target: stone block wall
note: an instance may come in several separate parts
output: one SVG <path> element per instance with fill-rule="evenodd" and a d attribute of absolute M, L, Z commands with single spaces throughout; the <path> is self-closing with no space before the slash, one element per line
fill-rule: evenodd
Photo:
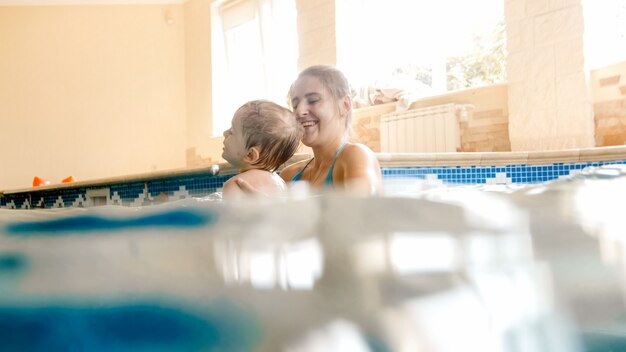
<path fill-rule="evenodd" d="M 622 145 L 626 144 L 626 99 L 622 99 L 617 101 L 598 103 L 594 105 L 596 128 L 596 134 L 595 138 L 597 146 L 609 146 Z"/>
<path fill-rule="evenodd" d="M 510 135 L 512 151 L 546 150 L 594 147 L 594 130 L 592 102 L 585 73 L 584 44 L 583 39 L 584 29 L 583 8 L 580 0 L 549 1 L 545 0 L 506 0 L 505 7 L 508 58 L 507 67 L 509 102 Z"/>
<path fill-rule="evenodd" d="M 508 128 L 507 86 L 503 84 L 495 85 L 453 92 L 442 95 L 424 98 L 411 103 L 410 109 L 415 109 L 450 103 L 469 105 L 468 114 L 464 117 L 459 116 L 461 145 L 459 152 L 482 152 L 511 151 Z M 355 134 L 353 140 L 366 145 L 376 152 L 380 152 L 380 119 L 381 115 L 395 111 L 396 103 L 388 103 L 353 110 L 353 127 Z"/>
<path fill-rule="evenodd" d="M 454 92 L 439 96 L 424 98 L 412 103 L 411 108 L 419 108 L 448 103 L 460 103 L 474 105 L 466 119 L 460 119 L 461 143 L 460 152 L 492 152 L 511 151 L 511 144 L 509 136 L 509 124 L 507 100 L 508 84 L 503 84 Z M 592 71 L 590 77 L 593 104 L 595 145 L 599 147 L 607 146 L 626 145 L 626 61 Z M 367 145 L 376 152 L 380 152 L 380 115 L 395 111 L 395 103 L 389 103 L 354 110 L 354 140 Z"/>
<path fill-rule="evenodd" d="M 396 103 L 387 103 L 385 104 L 370 106 L 353 110 L 353 135 L 351 139 L 353 141 L 364 144 L 371 148 L 375 152 L 380 152 L 381 148 L 380 135 L 380 121 L 381 115 L 392 112 L 396 110 Z"/>
<path fill-rule="evenodd" d="M 298 69 L 302 70 L 312 65 L 323 64 L 335 65 L 337 61 L 336 36 L 336 28 L 335 23 L 336 13 L 335 0 L 296 0 L 296 7 L 298 15 L 297 24 L 299 47 Z"/>
<path fill-rule="evenodd" d="M 622 145 L 626 144 L 626 61 L 622 63 L 595 70 L 591 72 L 592 87 L 594 98 L 595 137 L 596 146 L 609 146 Z"/>
<path fill-rule="evenodd" d="M 468 120 L 460 122 L 461 132 L 461 152 L 500 152 L 511 151 L 508 128 L 508 118 L 503 109 L 494 109 L 492 110 L 484 110 L 475 112 L 470 114 Z"/>

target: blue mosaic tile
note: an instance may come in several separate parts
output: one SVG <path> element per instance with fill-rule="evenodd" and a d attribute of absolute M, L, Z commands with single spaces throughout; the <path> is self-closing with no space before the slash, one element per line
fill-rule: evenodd
<path fill-rule="evenodd" d="M 66 189 L 62 190 L 58 193 L 62 198 L 64 207 L 71 207 L 79 196 L 81 196 L 86 199 L 86 192 L 87 192 L 86 188 L 79 188 L 75 189 Z"/>
<path fill-rule="evenodd" d="M 89 187 L 71 188 L 43 191 L 36 191 L 6 195 L 0 198 L 0 206 L 4 208 L 13 207 L 19 209 L 40 207 L 51 208 L 55 206 L 71 207 L 75 205 L 77 199 L 87 201 L 86 192 L 91 189 L 109 188 L 110 197 L 121 200 L 122 205 L 138 204 L 134 202 L 147 191 L 147 196 L 153 199 L 164 193 L 169 197 L 180 191 L 182 186 L 191 197 L 203 197 L 219 191 L 225 182 L 234 175 L 225 175 L 197 174 L 158 179 L 142 182 L 131 182 Z M 388 181 L 409 179 L 420 180 L 438 180 L 444 183 L 451 184 L 521 183 L 536 183 L 550 181 L 574 172 L 579 172 L 586 167 L 613 164 L 626 164 L 626 160 L 618 161 L 571 163 L 557 163 L 545 165 L 470 166 L 449 166 L 441 167 L 429 166 L 382 168 L 383 178 Z"/>
<path fill-rule="evenodd" d="M 132 182 L 130 183 L 125 183 L 113 184 L 109 186 L 110 194 L 112 197 L 117 191 L 117 193 L 121 199 L 123 204 L 129 204 L 139 197 L 144 191 L 146 186 L 145 182 Z"/>
<path fill-rule="evenodd" d="M 488 180 L 496 178 L 498 174 L 502 174 L 513 183 L 536 183 L 550 181 L 560 177 L 569 175 L 571 171 L 579 171 L 587 167 L 595 167 L 610 164 L 626 164 L 625 160 L 621 161 L 589 162 L 567 164 L 563 162 L 545 165 L 517 165 L 495 166 L 473 166 L 463 167 L 459 166 L 443 167 L 435 167 L 425 166 L 413 167 L 383 168 L 383 179 L 389 179 L 396 175 L 407 178 L 425 179 L 424 175 L 437 175 L 437 179 L 454 184 L 486 184 Z"/>
<path fill-rule="evenodd" d="M 30 204 L 30 195 L 27 193 L 20 193 L 16 194 L 6 195 L 6 200 L 7 206 L 12 207 L 16 209 L 23 209 L 23 206 L 27 199 L 28 200 Z"/>

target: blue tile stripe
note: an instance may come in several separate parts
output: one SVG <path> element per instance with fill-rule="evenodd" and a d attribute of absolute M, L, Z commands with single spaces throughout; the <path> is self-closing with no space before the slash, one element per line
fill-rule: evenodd
<path fill-rule="evenodd" d="M 151 180 L 144 182 L 125 182 L 99 186 L 28 192 L 0 196 L 0 207 L 16 209 L 45 208 L 80 206 L 91 206 L 87 193 L 91 189 L 109 188 L 108 204 L 131 206 L 140 206 L 160 203 L 164 200 L 172 200 L 184 197 L 204 197 L 221 190 L 222 186 L 232 175 L 195 174 Z M 616 161 L 607 161 L 572 163 L 557 163 L 541 165 L 471 166 L 418 166 L 382 168 L 384 183 L 391 184 L 409 179 L 426 180 L 447 184 L 528 184 L 545 182 L 579 172 L 584 168 L 612 164 L 626 164 L 626 159 Z"/>
<path fill-rule="evenodd" d="M 616 161 L 584 162 L 578 163 L 557 163 L 542 165 L 528 165 L 524 164 L 518 165 L 494 166 L 442 166 L 438 167 L 430 166 L 403 167 L 385 168 L 382 170 L 384 180 L 389 180 L 410 178 L 419 179 L 427 179 L 429 174 L 431 179 L 439 180 L 443 183 L 456 184 L 476 184 L 499 183 L 527 184 L 544 182 L 552 180 L 578 172 L 587 167 L 614 164 L 626 164 L 626 160 Z"/>
<path fill-rule="evenodd" d="M 227 180 L 234 175 L 222 175 L 218 176 L 208 175 L 201 175 L 199 176 L 184 176 L 166 179 L 161 179 L 148 182 L 147 184 L 150 196 L 155 197 L 164 194 L 171 196 L 176 192 L 179 191 L 181 186 L 184 186 L 185 190 L 192 196 L 204 196 L 218 191 Z"/>

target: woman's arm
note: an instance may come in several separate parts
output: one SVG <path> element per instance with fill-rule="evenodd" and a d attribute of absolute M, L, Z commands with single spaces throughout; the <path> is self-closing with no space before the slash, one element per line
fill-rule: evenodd
<path fill-rule="evenodd" d="M 238 184 L 240 178 L 238 174 L 228 180 L 223 184 L 222 195 L 223 200 L 235 200 L 243 198 L 247 194 L 240 187 Z"/>
<path fill-rule="evenodd" d="M 265 193 L 242 178 L 236 178 L 234 181 L 235 183 L 234 187 L 237 187 L 239 191 L 249 196 L 259 196 L 264 197 L 268 195 Z M 286 167 L 281 171 L 279 175 L 285 183 L 289 184 L 294 176 L 297 174 L 307 161 L 298 162 L 290 165 Z"/>

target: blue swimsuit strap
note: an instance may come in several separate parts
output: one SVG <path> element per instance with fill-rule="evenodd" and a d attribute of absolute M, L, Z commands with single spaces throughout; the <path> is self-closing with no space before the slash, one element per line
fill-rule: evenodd
<path fill-rule="evenodd" d="M 344 142 L 337 151 L 335 155 L 332 163 L 328 173 L 324 182 L 324 184 L 328 185 L 332 185 L 333 181 L 332 178 L 332 174 L 334 169 L 334 165 L 336 160 L 343 149 L 347 143 Z M 313 160 L 315 158 L 311 158 L 306 164 L 292 179 L 291 182 L 298 181 L 301 177 L 304 171 Z"/>
<path fill-rule="evenodd" d="M 339 155 L 347 143 L 344 142 L 340 148 L 338 150 L 335 155 L 332 163 L 324 183 L 326 185 L 331 185 L 333 184 L 333 180 L 332 176 L 334 168 L 334 165 Z"/>
<path fill-rule="evenodd" d="M 314 158 L 311 158 L 301 170 L 295 175 L 294 176 L 291 181 L 292 182 L 300 180 L 301 177 L 304 171 L 308 165 L 312 162 Z"/>

